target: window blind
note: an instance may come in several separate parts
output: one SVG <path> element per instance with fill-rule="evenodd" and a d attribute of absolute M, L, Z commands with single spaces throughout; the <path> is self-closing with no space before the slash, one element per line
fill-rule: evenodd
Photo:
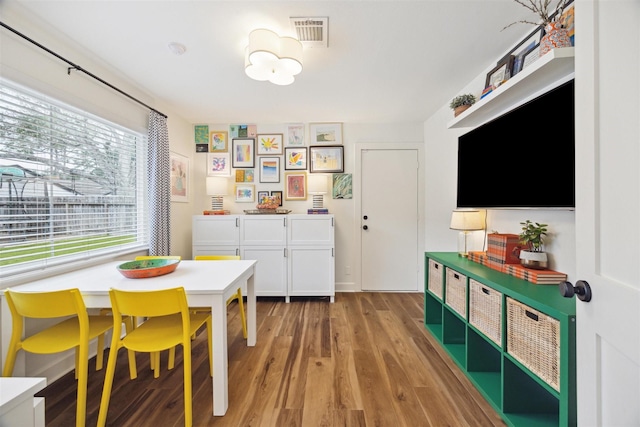
<path fill-rule="evenodd" d="M 81 260 L 148 244 L 147 212 L 145 175 L 146 165 L 146 136 L 129 130 L 6 81 L 0 81 L 0 276 Z"/>

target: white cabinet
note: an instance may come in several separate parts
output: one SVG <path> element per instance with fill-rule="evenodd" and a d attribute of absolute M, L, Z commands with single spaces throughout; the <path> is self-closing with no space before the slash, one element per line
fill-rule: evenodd
<path fill-rule="evenodd" d="M 4 377 L 0 379 L 0 426 L 45 427 L 44 398 L 33 396 L 47 386 L 46 378 L 28 377 Z"/>
<path fill-rule="evenodd" d="M 291 296 L 329 296 L 333 303 L 335 292 L 334 223 L 333 215 L 295 215 L 196 215 L 193 219 L 193 255 L 239 255 L 244 259 L 254 259 L 258 261 L 256 265 L 255 286 L 257 296 L 273 296 L 284 297 L 288 303 Z"/>

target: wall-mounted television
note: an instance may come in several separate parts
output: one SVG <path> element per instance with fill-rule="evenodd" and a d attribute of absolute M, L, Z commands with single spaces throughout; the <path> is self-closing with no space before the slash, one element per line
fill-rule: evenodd
<path fill-rule="evenodd" d="M 574 81 L 570 80 L 513 110 L 460 136 L 458 140 L 457 208 L 517 209 L 532 208 L 574 209 L 575 205 L 575 139 L 574 116 Z"/>

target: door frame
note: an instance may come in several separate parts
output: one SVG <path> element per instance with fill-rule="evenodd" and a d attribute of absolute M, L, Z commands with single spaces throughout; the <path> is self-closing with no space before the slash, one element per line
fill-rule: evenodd
<path fill-rule="evenodd" d="M 418 272 L 417 276 L 418 284 L 418 289 L 424 292 L 424 290 L 420 285 L 420 279 L 424 277 L 424 259 L 425 237 L 424 212 L 425 176 L 423 156 L 424 156 L 424 143 L 356 143 L 354 156 L 355 163 L 353 179 L 353 192 L 355 219 L 354 222 L 355 262 L 354 277 L 354 286 L 356 291 L 362 291 L 362 249 L 361 245 L 362 231 L 361 225 L 362 211 L 361 205 L 362 201 L 362 171 L 361 156 L 363 151 L 376 149 L 385 150 L 416 150 L 418 163 L 418 186 L 417 190 L 418 204 L 418 243 L 417 258 Z"/>

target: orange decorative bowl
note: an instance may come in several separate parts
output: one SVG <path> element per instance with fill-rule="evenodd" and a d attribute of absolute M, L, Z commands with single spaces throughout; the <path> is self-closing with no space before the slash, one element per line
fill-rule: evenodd
<path fill-rule="evenodd" d="M 126 262 L 117 266 L 118 271 L 125 277 L 134 279 L 154 277 L 159 276 L 173 272 L 178 266 L 181 260 L 169 259 L 149 259 L 147 260 L 139 260 Z"/>

